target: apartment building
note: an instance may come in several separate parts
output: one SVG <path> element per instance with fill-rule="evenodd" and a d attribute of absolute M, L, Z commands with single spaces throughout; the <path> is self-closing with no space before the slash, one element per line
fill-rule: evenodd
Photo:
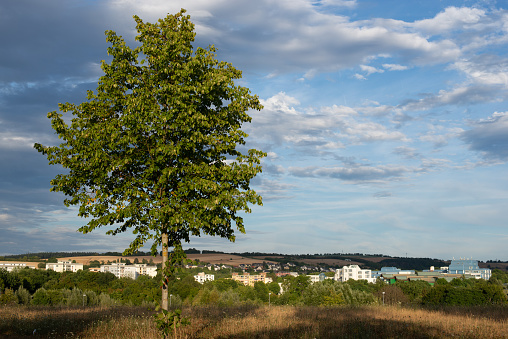
<path fill-rule="evenodd" d="M 342 281 L 342 282 L 346 281 L 350 279 L 357 280 L 366 280 L 371 283 L 375 283 L 376 279 L 371 276 L 371 270 L 366 269 L 362 269 L 357 265 L 348 265 L 350 266 L 345 266 L 340 269 L 337 269 L 335 275 L 334 279 L 337 281 Z"/>
<path fill-rule="evenodd" d="M 146 264 L 141 264 L 127 265 L 124 263 L 113 263 L 109 265 L 101 265 L 100 272 L 109 272 L 113 274 L 118 278 L 127 278 L 136 279 L 140 275 L 147 275 L 153 277 L 157 275 L 157 266 L 149 266 Z"/>
<path fill-rule="evenodd" d="M 309 277 L 311 283 L 314 284 L 312 283 L 322 282 L 327 279 L 325 273 L 320 273 L 319 275 L 313 274 L 315 275 L 307 275 L 307 277 Z"/>
<path fill-rule="evenodd" d="M 79 263 L 74 263 L 71 261 L 59 261 L 56 263 L 46 263 L 46 270 L 53 270 L 57 272 L 65 272 L 67 271 L 76 272 L 79 270 L 83 270 L 83 264 Z"/>
<path fill-rule="evenodd" d="M 201 272 L 196 275 L 194 275 L 194 279 L 199 283 L 202 284 L 206 281 L 214 281 L 214 275 L 212 274 L 206 274 L 203 272 Z"/>
<path fill-rule="evenodd" d="M 12 262 L 0 262 L 0 269 L 4 269 L 9 272 L 12 272 L 13 270 L 27 268 L 25 267 L 32 268 L 36 268 L 36 266 L 34 265 L 27 265 L 26 263 Z"/>
<path fill-rule="evenodd" d="M 265 283 L 265 284 L 270 283 L 274 280 L 273 279 L 266 276 L 268 275 L 264 272 L 257 275 L 250 275 L 249 273 L 245 272 L 241 274 L 237 273 L 232 273 L 232 279 L 236 281 L 240 282 L 247 286 L 254 286 L 254 283 L 258 281 Z"/>

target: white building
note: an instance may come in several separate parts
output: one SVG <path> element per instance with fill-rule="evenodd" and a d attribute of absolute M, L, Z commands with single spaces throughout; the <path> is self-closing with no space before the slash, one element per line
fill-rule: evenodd
<path fill-rule="evenodd" d="M 308 275 L 306 276 L 310 278 L 310 282 L 313 284 L 314 283 L 321 282 L 329 278 L 323 273 L 318 274 L 320 275 L 313 274 L 315 275 Z"/>
<path fill-rule="evenodd" d="M 196 275 L 194 275 L 194 279 L 199 283 L 202 284 L 206 281 L 214 281 L 214 275 L 212 274 L 206 274 L 203 272 L 201 272 Z"/>
<path fill-rule="evenodd" d="M 118 278 L 127 278 L 136 279 L 140 275 L 147 275 L 154 278 L 157 274 L 157 266 L 149 266 L 146 264 L 141 264 L 127 265 L 124 263 L 114 263 L 109 265 L 101 265 L 100 272 L 109 272 L 113 274 Z"/>
<path fill-rule="evenodd" d="M 53 270 L 57 272 L 65 272 L 67 271 L 76 272 L 79 270 L 83 270 L 83 264 L 79 263 L 72 263 L 72 261 L 59 261 L 56 263 L 46 263 L 46 270 Z"/>
<path fill-rule="evenodd" d="M 26 263 L 12 262 L 0 262 L 0 269 L 4 269 L 8 271 L 9 272 L 11 272 L 16 269 L 22 269 L 26 267 L 28 267 L 33 268 L 31 267 L 26 265 Z"/>
<path fill-rule="evenodd" d="M 344 282 L 350 279 L 357 280 L 366 280 L 371 283 L 375 283 L 376 279 L 371 276 L 371 270 L 362 269 L 357 265 L 348 265 L 350 266 L 345 266 L 341 269 L 337 269 L 335 275 L 335 280 Z"/>

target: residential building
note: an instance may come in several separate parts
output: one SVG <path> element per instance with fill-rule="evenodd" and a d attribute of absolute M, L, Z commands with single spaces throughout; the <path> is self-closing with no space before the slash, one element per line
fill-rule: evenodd
<path fill-rule="evenodd" d="M 206 281 L 214 281 L 214 275 L 212 274 L 206 274 L 203 272 L 201 272 L 196 275 L 194 275 L 194 279 L 199 283 L 202 284 Z"/>
<path fill-rule="evenodd" d="M 146 264 L 134 264 L 133 267 L 134 265 L 137 269 L 139 274 L 142 275 L 147 275 L 151 277 L 155 277 L 157 274 L 157 266 L 150 266 Z"/>
<path fill-rule="evenodd" d="M 308 275 L 306 276 L 310 278 L 310 282 L 313 283 L 325 281 L 326 277 L 325 273 L 321 273 L 319 274 Z"/>
<path fill-rule="evenodd" d="M 146 264 L 141 264 L 127 265 L 124 263 L 113 263 L 109 265 L 101 265 L 100 272 L 109 272 L 113 274 L 118 278 L 127 278 L 136 279 L 140 275 L 147 275 L 153 277 L 157 275 L 157 266 L 149 266 Z"/>
<path fill-rule="evenodd" d="M 477 260 L 469 259 L 461 259 L 457 260 L 453 259 L 448 269 L 448 274 L 457 274 L 470 275 L 477 279 L 483 279 L 488 280 L 491 276 L 491 270 L 488 268 L 480 268 Z"/>
<path fill-rule="evenodd" d="M 28 266 L 26 263 L 14 262 L 0 262 L 0 269 L 4 269 L 9 272 L 11 272 L 16 269 L 22 269 L 27 267 L 32 268 L 36 268 L 32 266 Z"/>
<path fill-rule="evenodd" d="M 362 269 L 357 265 L 348 265 L 350 266 L 345 266 L 341 269 L 337 269 L 335 275 L 335 280 L 344 282 L 350 279 L 357 280 L 366 280 L 369 282 L 374 283 L 376 280 L 376 278 L 372 278 L 371 270 L 366 269 Z"/>
<path fill-rule="evenodd" d="M 83 264 L 79 263 L 74 263 L 71 261 L 59 261 L 56 263 L 46 263 L 46 270 L 53 270 L 57 272 L 65 272 L 67 271 L 76 272 L 79 270 L 83 270 Z"/>
<path fill-rule="evenodd" d="M 232 279 L 236 281 L 240 282 L 247 286 L 254 286 L 254 283 L 258 281 L 265 283 L 265 284 L 270 283 L 274 280 L 268 276 L 267 278 L 267 274 L 263 272 L 258 275 L 250 275 L 249 273 L 245 272 L 241 274 L 234 272 L 236 273 L 232 273 Z"/>

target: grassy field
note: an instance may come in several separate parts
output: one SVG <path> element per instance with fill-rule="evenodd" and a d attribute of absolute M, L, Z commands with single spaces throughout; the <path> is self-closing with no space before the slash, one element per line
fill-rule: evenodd
<path fill-rule="evenodd" d="M 202 307 L 187 308 L 183 310 L 184 315 L 191 318 L 191 325 L 178 329 L 177 338 L 413 338 L 508 338 L 508 307 L 445 307 L 433 309 L 416 309 L 388 306 L 342 307 L 327 308 L 321 307 L 246 306 L 233 308 Z M 0 338 L 42 337 L 53 338 L 161 338 L 160 334 L 157 330 L 151 316 L 153 311 L 140 307 L 84 308 L 70 308 L 6 306 L 0 308 Z"/>

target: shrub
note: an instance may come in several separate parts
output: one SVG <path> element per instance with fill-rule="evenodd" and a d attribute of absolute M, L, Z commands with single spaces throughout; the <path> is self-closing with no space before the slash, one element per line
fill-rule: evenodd
<path fill-rule="evenodd" d="M 28 305 L 31 303 L 31 299 L 32 297 L 28 290 L 20 286 L 16 292 L 15 291 L 15 295 L 17 299 L 17 303 L 20 304 L 24 305 Z"/>
<path fill-rule="evenodd" d="M 35 305 L 50 305 L 50 298 L 45 288 L 39 288 L 34 294 L 32 300 L 32 304 Z"/>
<path fill-rule="evenodd" d="M 6 288 L 0 296 L 0 305 L 13 305 L 17 303 L 17 299 L 15 295 L 12 290 L 13 289 L 7 288 Z"/>

